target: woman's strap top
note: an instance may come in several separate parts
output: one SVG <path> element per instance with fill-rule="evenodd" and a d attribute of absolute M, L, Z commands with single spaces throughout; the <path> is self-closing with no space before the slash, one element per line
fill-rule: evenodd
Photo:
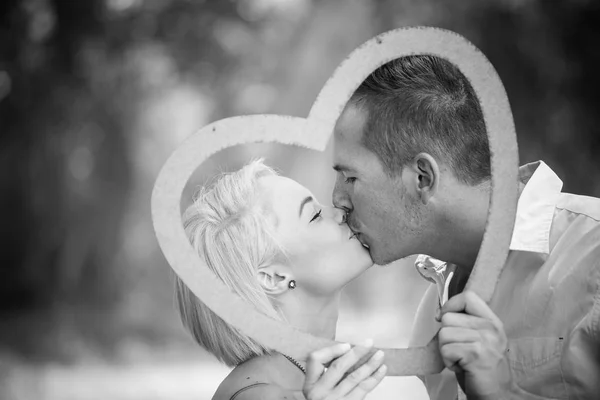
<path fill-rule="evenodd" d="M 239 394 L 248 389 L 261 385 L 265 385 L 268 383 L 264 383 L 258 382 L 260 383 L 255 383 L 253 384 L 242 388 L 237 391 L 231 396 L 230 400 L 235 400 L 235 399 Z"/>

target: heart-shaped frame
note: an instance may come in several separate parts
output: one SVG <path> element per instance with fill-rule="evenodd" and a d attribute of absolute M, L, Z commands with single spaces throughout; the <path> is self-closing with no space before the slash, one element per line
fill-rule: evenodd
<path fill-rule="evenodd" d="M 256 115 L 232 117 L 212 123 L 193 134 L 170 156 L 157 177 L 152 195 L 152 216 L 158 241 L 169 264 L 195 295 L 224 320 L 270 348 L 298 358 L 305 357 L 307 353 L 335 343 L 330 340 L 313 336 L 261 314 L 229 290 L 208 268 L 191 246 L 182 226 L 181 198 L 185 185 L 194 171 L 210 156 L 227 147 L 242 144 L 261 142 L 273 142 L 304 147 L 318 151 L 325 149 L 337 120 L 354 91 L 374 70 L 393 59 L 416 54 L 428 54 L 441 57 L 455 64 L 470 81 L 481 104 L 489 139 L 492 177 L 492 192 L 486 230 L 475 265 L 466 286 L 489 303 L 506 258 L 514 224 L 517 201 L 518 153 L 514 124 L 506 92 L 499 77 L 491 64 L 475 46 L 456 33 L 438 28 L 412 27 L 393 30 L 377 36 L 353 51 L 341 64 L 327 82 L 314 103 L 307 118 L 275 115 Z M 436 335 L 425 347 L 399 349 L 385 349 L 388 375 L 427 375 L 441 372 L 444 367 L 439 354 Z"/>

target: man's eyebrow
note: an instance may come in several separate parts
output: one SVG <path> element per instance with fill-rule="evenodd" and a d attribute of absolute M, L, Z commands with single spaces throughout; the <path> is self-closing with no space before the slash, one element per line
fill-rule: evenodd
<path fill-rule="evenodd" d="M 308 203 L 314 200 L 313 199 L 311 196 L 309 196 L 302 200 L 302 201 L 300 205 L 299 212 L 299 217 L 301 217 L 303 209 L 304 206 Z"/>
<path fill-rule="evenodd" d="M 339 164 L 335 164 L 333 167 L 334 170 L 338 172 L 355 172 L 354 169 L 350 168 L 350 167 Z"/>

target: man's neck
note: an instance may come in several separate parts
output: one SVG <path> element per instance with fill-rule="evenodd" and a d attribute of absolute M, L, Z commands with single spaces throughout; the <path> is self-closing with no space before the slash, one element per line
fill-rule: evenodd
<path fill-rule="evenodd" d="M 464 289 L 474 266 L 478 252 L 478 251 L 473 255 L 475 256 L 465 257 L 461 260 L 456 260 L 458 261 L 454 263 L 457 265 L 457 270 L 451 283 L 449 287 L 449 295 L 450 297 L 458 293 L 461 293 Z M 518 197 L 520 198 L 521 195 L 525 186 L 525 184 L 519 181 L 518 186 Z M 480 247 L 483 236 L 480 241 L 479 247 Z"/>
<path fill-rule="evenodd" d="M 450 202 L 451 206 L 447 209 L 443 220 L 440 224 L 443 235 L 440 239 L 439 248 L 442 253 L 440 259 L 455 264 L 463 269 L 471 269 L 475 262 L 482 242 L 487 223 L 489 208 L 490 192 L 487 186 L 481 187 L 469 187 L 457 193 L 454 200 Z"/>

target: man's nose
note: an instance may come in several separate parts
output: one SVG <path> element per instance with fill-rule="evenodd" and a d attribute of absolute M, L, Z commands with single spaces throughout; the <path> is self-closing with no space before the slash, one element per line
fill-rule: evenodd
<path fill-rule="evenodd" d="M 346 212 L 351 212 L 352 208 L 351 204 L 348 198 L 347 194 L 340 186 L 339 182 L 336 182 L 333 190 L 332 197 L 332 202 L 336 208 L 342 209 Z"/>

